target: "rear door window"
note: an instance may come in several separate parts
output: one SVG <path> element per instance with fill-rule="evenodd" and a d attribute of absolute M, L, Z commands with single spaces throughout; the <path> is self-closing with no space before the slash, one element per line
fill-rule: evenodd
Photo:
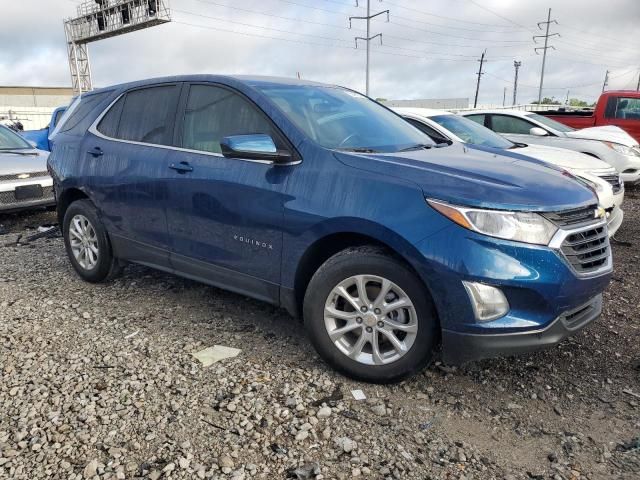
<path fill-rule="evenodd" d="M 190 87 L 189 94 L 184 115 L 182 130 L 182 147 L 189 149 L 213 153 L 221 153 L 220 141 L 227 136 L 249 134 L 268 134 L 278 144 L 278 136 L 264 114 L 252 103 L 237 93 L 225 88 L 213 85 L 196 85 Z"/>
<path fill-rule="evenodd" d="M 640 120 L 640 98 L 622 97 L 610 97 L 607 104 L 606 115 L 608 118 Z"/>
<path fill-rule="evenodd" d="M 152 144 L 165 145 L 172 145 L 173 131 L 177 103 L 180 90 L 178 85 L 163 85 L 134 90 L 127 93 L 124 98 L 116 135 L 119 139 Z M 115 121 L 115 112 L 114 117 L 105 124 L 105 130 L 112 128 Z"/>
<path fill-rule="evenodd" d="M 97 130 L 107 137 L 116 138 L 121 115 L 126 95 L 123 95 L 111 106 L 98 125 Z"/>
<path fill-rule="evenodd" d="M 518 117 L 506 115 L 498 115 L 491 115 L 491 129 L 496 132 L 510 134 L 530 134 L 530 129 L 536 125 Z"/>

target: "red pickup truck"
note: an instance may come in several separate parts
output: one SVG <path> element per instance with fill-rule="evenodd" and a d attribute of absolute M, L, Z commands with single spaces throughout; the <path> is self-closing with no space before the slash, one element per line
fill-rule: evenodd
<path fill-rule="evenodd" d="M 623 90 L 617 91 L 603 91 L 594 110 L 573 110 L 561 108 L 557 110 L 538 111 L 534 112 L 553 119 L 571 127 L 578 129 L 599 126 L 612 125 L 620 127 L 636 140 L 640 142 L 640 91 Z"/>

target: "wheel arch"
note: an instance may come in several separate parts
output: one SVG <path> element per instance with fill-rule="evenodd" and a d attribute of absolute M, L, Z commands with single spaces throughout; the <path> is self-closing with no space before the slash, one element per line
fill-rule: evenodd
<path fill-rule="evenodd" d="M 368 245 L 380 247 L 407 266 L 419 279 L 433 301 L 439 327 L 439 313 L 432 289 L 427 278 L 414 266 L 420 255 L 418 251 L 410 242 L 394 232 L 382 226 L 376 225 L 374 229 L 356 229 L 328 231 L 314 240 L 304 251 L 298 260 L 293 279 L 293 286 L 292 297 L 287 301 L 283 301 L 284 307 L 294 316 L 300 316 L 305 293 L 311 279 L 320 266 L 332 256 L 347 248 Z"/>
<path fill-rule="evenodd" d="M 60 194 L 57 199 L 57 216 L 59 225 L 63 224 L 65 214 L 70 205 L 74 202 L 82 199 L 86 199 L 91 201 L 88 195 L 82 190 L 78 188 L 68 188 L 63 190 Z"/>

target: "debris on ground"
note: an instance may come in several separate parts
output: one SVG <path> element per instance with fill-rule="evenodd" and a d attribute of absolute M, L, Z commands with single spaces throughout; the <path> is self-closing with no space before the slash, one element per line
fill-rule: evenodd
<path fill-rule="evenodd" d="M 205 368 L 224 359 L 236 357 L 241 351 L 240 349 L 218 345 L 213 346 L 192 354 L 197 359 L 202 363 Z"/>

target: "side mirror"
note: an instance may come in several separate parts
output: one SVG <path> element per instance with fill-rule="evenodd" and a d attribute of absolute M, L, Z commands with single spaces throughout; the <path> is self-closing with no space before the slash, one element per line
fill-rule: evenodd
<path fill-rule="evenodd" d="M 268 161 L 279 164 L 282 163 L 287 163 L 291 161 L 291 154 L 286 151 L 278 150 L 273 140 L 269 135 L 263 134 L 250 134 L 246 135 L 237 135 L 224 137 L 220 142 L 222 155 L 228 158 L 236 158 Z"/>
<path fill-rule="evenodd" d="M 548 132 L 542 128 L 538 127 L 533 127 L 529 130 L 529 134 L 536 136 L 547 136 L 548 134 Z"/>

